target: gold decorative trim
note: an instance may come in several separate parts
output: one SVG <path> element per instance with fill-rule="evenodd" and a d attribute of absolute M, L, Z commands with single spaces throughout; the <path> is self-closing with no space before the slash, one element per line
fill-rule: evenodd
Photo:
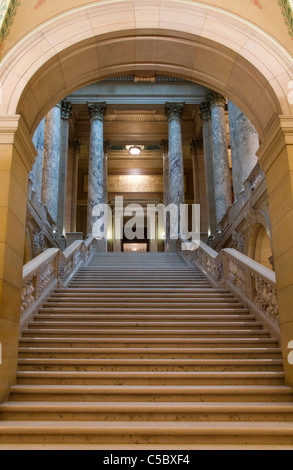
<path fill-rule="evenodd" d="M 288 29 L 288 33 L 290 36 L 292 40 L 293 38 L 293 14 L 291 5 L 289 0 L 278 0 L 278 4 L 280 7 L 282 11 L 282 14 L 284 18 L 285 23 Z"/>

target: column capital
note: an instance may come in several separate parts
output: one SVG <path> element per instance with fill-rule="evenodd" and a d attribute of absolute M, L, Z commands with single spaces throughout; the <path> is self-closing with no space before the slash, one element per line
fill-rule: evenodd
<path fill-rule="evenodd" d="M 169 140 L 162 139 L 160 142 L 160 148 L 164 154 L 168 152 L 168 146 L 169 148 L 168 141 Z"/>
<path fill-rule="evenodd" d="M 106 140 L 108 141 L 104 141 L 103 147 L 104 151 L 104 154 L 108 154 L 109 150 L 110 150 L 112 145 L 110 141 L 111 140 Z"/>
<path fill-rule="evenodd" d="M 91 120 L 98 120 L 103 121 L 106 110 L 107 105 L 106 102 L 102 102 L 100 103 L 88 103 L 88 108 Z"/>
<path fill-rule="evenodd" d="M 210 90 L 207 96 L 207 100 L 209 103 L 211 109 L 212 109 L 216 106 L 220 106 L 225 107 L 226 103 L 226 99 L 220 94 L 214 91 Z"/>
<path fill-rule="evenodd" d="M 206 102 L 202 102 L 200 106 L 200 116 L 201 120 L 207 120 L 211 119 L 211 112 L 210 105 L 209 101 L 204 101 Z"/>
<path fill-rule="evenodd" d="M 70 102 L 69 103 L 66 99 L 61 101 L 61 118 L 64 120 L 69 120 L 71 116 L 72 112 L 72 106 Z"/>
<path fill-rule="evenodd" d="M 177 120 L 181 120 L 182 115 L 185 104 L 186 103 L 168 103 L 168 101 L 165 105 L 165 115 L 167 116 L 168 120 L 177 119 Z"/>
<path fill-rule="evenodd" d="M 204 147 L 203 142 L 204 141 L 198 140 L 195 138 L 193 138 L 190 143 L 190 148 L 191 152 L 198 152 L 198 151 L 202 152 Z"/>

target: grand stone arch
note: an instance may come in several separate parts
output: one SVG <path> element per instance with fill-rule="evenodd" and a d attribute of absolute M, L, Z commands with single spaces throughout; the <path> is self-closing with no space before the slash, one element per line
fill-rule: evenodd
<path fill-rule="evenodd" d="M 5 396 L 9 387 L 15 380 L 25 224 L 28 174 L 32 167 L 36 153 L 31 138 L 38 124 L 50 109 L 63 98 L 81 87 L 105 78 L 132 74 L 144 77 L 162 74 L 180 77 L 199 83 L 226 96 L 244 112 L 259 132 L 262 143 L 259 152 L 260 163 L 267 176 L 271 216 L 274 255 L 277 279 L 284 355 L 286 360 L 288 342 L 293 339 L 293 316 L 288 309 L 293 300 L 293 275 L 291 267 L 293 262 L 293 241 L 287 237 L 279 241 L 280 233 L 286 232 L 293 209 L 292 173 L 293 147 L 293 108 L 288 99 L 288 85 L 293 76 L 291 55 L 280 44 L 257 26 L 220 8 L 178 0 L 173 2 L 152 2 L 136 0 L 130 3 L 126 1 L 96 3 L 73 9 L 53 18 L 26 35 L 9 52 L 0 64 L 0 79 L 2 95 L 0 106 L 0 147 L 1 151 L 0 176 L 2 185 L 0 206 L 5 227 L 0 242 L 0 287 L 1 323 L 7 334 L 7 342 L 2 349 L 7 352 L 6 369 L 2 372 L 0 398 Z M 285 360 L 285 371 L 288 382 L 293 383 L 293 372 Z"/>

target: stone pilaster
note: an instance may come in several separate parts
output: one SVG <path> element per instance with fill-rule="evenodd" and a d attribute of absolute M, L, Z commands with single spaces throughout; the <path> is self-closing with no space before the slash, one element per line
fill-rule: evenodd
<path fill-rule="evenodd" d="M 230 136 L 231 157 L 232 159 L 233 185 L 235 198 L 237 198 L 240 193 L 243 189 L 243 184 L 244 182 L 250 174 L 257 163 L 256 153 L 259 147 L 259 137 L 257 132 L 252 124 L 240 109 L 230 101 L 228 102 Z"/>
<path fill-rule="evenodd" d="M 208 102 L 202 102 L 200 110 L 200 116 L 202 120 L 203 134 L 204 159 L 205 161 L 206 185 L 207 201 L 209 222 L 208 223 L 208 231 L 209 235 L 215 234 L 217 227 L 216 207 L 215 192 L 214 167 L 213 150 L 213 141 L 212 130 L 211 113 L 210 106 Z"/>
<path fill-rule="evenodd" d="M 0 367 L 0 404 L 8 398 L 11 386 L 16 383 L 16 378 L 19 338 L 19 328 L 23 279 L 23 266 L 27 209 L 28 177 L 35 161 L 36 151 L 30 135 L 23 118 L 19 116 L 12 116 L 0 117 L 0 204 L 0 267 L 0 325 L 2 352 L 2 363 Z"/>
<path fill-rule="evenodd" d="M 60 149 L 61 139 L 61 104 L 59 104 L 50 110 L 46 117 L 45 132 L 45 145 L 44 152 L 43 173 L 42 196 L 42 202 L 44 203 L 48 210 L 52 219 L 57 225 L 58 201 L 59 179 Z"/>
<path fill-rule="evenodd" d="M 65 235 L 65 222 L 66 200 L 67 171 L 68 163 L 69 130 L 69 120 L 71 116 L 72 107 L 71 103 L 70 103 L 65 100 L 61 101 L 61 136 L 60 153 L 59 176 L 58 206 L 58 210 L 57 223 L 59 233 Z"/>
<path fill-rule="evenodd" d="M 208 95 L 211 111 L 213 142 L 214 168 L 215 195 L 216 201 L 217 224 L 221 221 L 232 202 L 231 181 L 229 163 L 229 159 L 225 114 L 226 99 L 223 96 L 211 90 Z"/>
<path fill-rule="evenodd" d="M 174 204 L 178 206 L 179 220 L 180 218 L 180 205 L 184 204 L 185 198 L 184 175 L 183 155 L 182 138 L 181 119 L 185 103 L 166 103 L 165 108 L 165 114 L 168 120 L 169 142 L 169 204 Z M 170 240 L 169 249 L 171 251 L 175 251 L 176 240 Z M 168 238 L 170 234 L 167 234 L 167 240 Z"/>
<path fill-rule="evenodd" d="M 104 115 L 106 111 L 106 103 L 89 103 L 88 105 L 91 121 L 90 149 L 89 160 L 88 187 L 88 205 L 87 226 L 88 234 L 92 233 L 94 224 L 97 218 L 93 214 L 94 207 L 98 204 L 103 204 L 103 200 L 104 194 L 103 190 L 104 168 L 104 151 L 103 128 Z"/>

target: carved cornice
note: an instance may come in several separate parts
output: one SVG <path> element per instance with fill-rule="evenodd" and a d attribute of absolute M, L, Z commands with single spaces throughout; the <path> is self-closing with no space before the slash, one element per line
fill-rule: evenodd
<path fill-rule="evenodd" d="M 172 120 L 176 119 L 177 120 L 181 120 L 182 115 L 185 103 L 166 103 L 165 108 L 165 115 L 166 115 L 168 120 Z"/>
<path fill-rule="evenodd" d="M 88 103 L 88 108 L 91 120 L 98 120 L 103 121 L 107 106 L 106 102 L 101 102 L 103 103 Z"/>

